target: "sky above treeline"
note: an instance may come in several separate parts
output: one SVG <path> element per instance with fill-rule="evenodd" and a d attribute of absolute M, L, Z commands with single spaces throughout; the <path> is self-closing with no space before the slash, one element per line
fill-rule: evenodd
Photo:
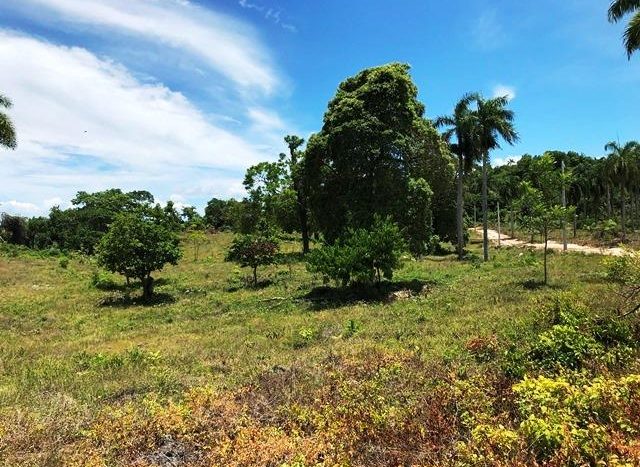
<path fill-rule="evenodd" d="M 480 91 L 486 96 L 509 95 L 521 141 L 492 155 L 493 164 L 552 149 L 573 150 L 597 157 L 604 154 L 604 144 L 611 140 L 640 139 L 637 111 L 640 107 L 640 56 L 628 60 L 621 44 L 622 26 L 607 23 L 607 0 L 541 0 L 533 2 L 506 0 L 454 0 L 447 2 L 416 0 L 315 0 L 0 0 L 0 90 L 15 102 L 10 114 L 17 128 L 19 144 L 17 151 L 0 150 L 0 210 L 29 216 L 46 214 L 52 205 L 67 207 L 76 192 L 113 188 L 149 190 L 160 200 L 202 208 L 211 197 L 243 197 L 242 178 L 247 166 L 262 160 L 275 160 L 284 149 L 282 136 L 294 133 L 305 137 L 320 129 L 325 108 L 340 81 L 364 68 L 395 61 L 409 63 L 429 118 L 450 113 L 457 99 L 465 92 Z"/>

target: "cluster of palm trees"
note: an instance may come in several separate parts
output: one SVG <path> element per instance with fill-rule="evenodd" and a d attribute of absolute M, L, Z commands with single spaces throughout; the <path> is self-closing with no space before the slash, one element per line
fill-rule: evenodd
<path fill-rule="evenodd" d="M 434 122 L 436 126 L 446 128 L 443 134 L 444 139 L 448 142 L 451 150 L 458 157 L 457 178 L 457 253 L 460 260 L 464 255 L 464 178 L 474 167 L 480 161 L 482 165 L 482 208 L 483 230 L 483 255 L 486 262 L 489 258 L 488 227 L 488 199 L 487 172 L 490 151 L 499 148 L 501 139 L 512 145 L 519 139 L 513 123 L 514 117 L 513 111 L 507 108 L 510 99 L 506 96 L 486 99 L 478 93 L 470 93 L 464 95 L 456 105 L 452 115 L 439 117 Z"/>
<path fill-rule="evenodd" d="M 624 243 L 626 239 L 627 213 L 627 200 L 630 190 L 637 188 L 637 181 L 640 177 L 640 144 L 635 141 L 631 141 L 622 145 L 616 142 L 610 142 L 605 145 L 605 151 L 610 152 L 604 160 L 604 170 L 602 176 L 606 184 L 607 190 L 607 204 L 609 216 L 611 213 L 611 187 L 615 187 L 618 189 L 621 209 L 620 211 L 621 239 Z"/>

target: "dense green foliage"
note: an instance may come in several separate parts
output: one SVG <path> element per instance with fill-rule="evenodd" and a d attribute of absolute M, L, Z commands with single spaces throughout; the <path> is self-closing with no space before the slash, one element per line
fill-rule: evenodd
<path fill-rule="evenodd" d="M 24 217 L 10 215 L 6 213 L 2 213 L 0 216 L 0 238 L 12 244 L 19 245 L 27 245 L 29 244 L 27 219 L 23 218 Z"/>
<path fill-rule="evenodd" d="M 401 265 L 401 256 L 406 247 L 403 237 L 397 225 L 388 218 L 375 217 L 372 226 L 368 229 L 350 229 L 333 243 L 312 251 L 308 259 L 308 269 L 312 272 L 321 274 L 325 279 L 331 279 L 343 286 L 350 284 L 370 284 L 374 282 L 380 284 L 383 277 L 390 280 L 393 278 L 393 271 Z"/>
<path fill-rule="evenodd" d="M 262 235 L 246 234 L 235 238 L 226 257 L 226 261 L 232 261 L 237 263 L 242 267 L 250 267 L 253 271 L 253 285 L 257 287 L 258 281 L 257 270 L 259 266 L 265 266 L 270 265 L 276 262 L 279 249 L 279 242 L 271 235 Z"/>
<path fill-rule="evenodd" d="M 125 213 L 118 215 L 110 226 L 108 231 L 101 239 L 97 247 L 97 255 L 98 263 L 110 271 L 119 273 L 128 278 L 136 278 L 140 280 L 143 287 L 143 299 L 149 299 L 153 292 L 153 279 L 150 275 L 155 271 L 162 270 L 166 264 L 176 264 L 182 255 L 179 246 L 179 239 L 175 232 L 141 212 Z"/>
<path fill-rule="evenodd" d="M 607 157 L 597 158 L 572 152 L 549 151 L 539 156 L 524 155 L 516 162 L 493 168 L 488 171 L 488 178 L 491 189 L 489 195 L 489 211 L 495 213 L 498 201 L 511 220 L 515 218 L 517 207 L 514 202 L 522 195 L 522 182 L 527 182 L 536 187 L 545 186 L 539 167 L 540 160 L 546 157 L 551 158 L 553 169 L 559 178 L 562 171 L 560 166 L 564 163 L 567 177 L 564 181 L 567 206 L 575 207 L 575 226 L 579 229 L 589 230 L 597 240 L 608 239 L 614 242 L 621 242 L 628 240 L 627 231 L 636 229 L 640 224 L 640 152 L 633 141 L 615 149 L 609 144 L 610 153 Z M 480 174 L 474 171 L 467 181 L 467 206 L 471 208 L 478 205 L 479 199 L 473 195 L 478 192 L 481 183 Z M 561 187 L 555 184 L 555 199 L 560 203 Z M 567 219 L 570 228 L 574 219 L 569 215 Z M 467 215 L 472 215 L 474 211 L 468 211 Z M 624 156 L 620 158 L 619 149 Z"/>
<path fill-rule="evenodd" d="M 409 66 L 402 64 L 390 64 L 365 70 L 341 83 L 325 114 L 321 131 L 310 138 L 305 155 L 305 168 L 309 182 L 309 204 L 318 229 L 331 244 L 349 228 L 366 228 L 372 225 L 375 215 L 389 216 L 404 229 L 415 221 L 422 222 L 423 218 L 411 219 L 407 217 L 406 203 L 409 196 L 411 180 L 425 179 L 432 191 L 433 228 L 444 240 L 455 236 L 453 189 L 454 169 L 453 159 L 431 123 L 423 117 L 424 105 L 417 100 L 417 89 L 409 74 Z"/>

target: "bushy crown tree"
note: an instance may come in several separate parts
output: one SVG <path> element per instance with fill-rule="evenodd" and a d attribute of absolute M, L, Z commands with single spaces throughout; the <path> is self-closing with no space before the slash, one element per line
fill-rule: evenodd
<path fill-rule="evenodd" d="M 125 276 L 140 279 L 143 286 L 143 298 L 147 300 L 153 295 L 153 279 L 151 275 L 154 271 L 161 270 L 167 264 L 176 264 L 181 256 L 178 236 L 174 231 L 155 221 L 141 212 L 119 214 L 101 239 L 97 248 L 97 256 L 99 264 L 112 272 L 120 273 Z"/>
<path fill-rule="evenodd" d="M 276 262 L 279 249 L 279 244 L 274 236 L 266 234 L 248 234 L 239 236 L 234 239 L 225 260 L 234 262 L 238 264 L 242 267 L 248 267 L 252 268 L 253 274 L 253 285 L 257 286 L 258 281 L 257 272 L 258 267 L 272 264 Z"/>
<path fill-rule="evenodd" d="M 394 63 L 364 70 L 341 83 L 325 114 L 322 130 L 310 138 L 305 154 L 305 167 L 311 211 L 327 241 L 332 243 L 347 229 L 367 228 L 371 226 L 375 215 L 389 216 L 403 228 L 413 221 L 407 218 L 407 201 L 410 195 L 410 180 L 424 179 L 433 192 L 432 202 L 434 229 L 443 237 L 450 238 L 455 235 L 454 163 L 445 145 L 432 124 L 423 117 L 425 107 L 417 98 L 417 89 L 409 74 L 409 65 Z"/>

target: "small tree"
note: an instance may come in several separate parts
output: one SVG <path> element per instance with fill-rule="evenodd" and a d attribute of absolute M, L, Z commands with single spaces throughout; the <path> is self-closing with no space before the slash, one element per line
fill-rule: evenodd
<path fill-rule="evenodd" d="M 206 234 L 202 229 L 196 228 L 198 226 L 193 226 L 187 230 L 187 236 L 188 240 L 192 245 L 194 249 L 194 261 L 198 261 L 199 253 L 201 246 L 206 242 L 207 238 Z"/>
<path fill-rule="evenodd" d="M 350 230 L 333 245 L 326 245 L 320 249 L 312 251 L 308 260 L 308 268 L 311 272 L 320 273 L 326 278 L 331 279 L 345 286 L 351 283 L 371 283 L 375 282 L 379 285 L 383 277 L 390 280 L 393 276 L 393 271 L 400 266 L 402 253 L 406 250 L 406 245 L 398 226 L 388 218 L 375 217 L 373 226 L 369 229 Z"/>
<path fill-rule="evenodd" d="M 225 260 L 234 262 L 238 264 L 242 267 L 251 267 L 253 271 L 253 285 L 257 287 L 257 267 L 275 264 L 279 250 L 279 245 L 277 241 L 274 237 L 267 235 L 244 235 L 235 238 Z"/>
<path fill-rule="evenodd" d="M 565 220 L 574 214 L 575 207 L 562 207 L 561 202 L 561 195 L 562 189 L 572 178 L 571 172 L 564 173 L 556 169 L 552 153 L 547 153 L 531 162 L 531 172 L 536 174 L 535 181 L 535 187 L 530 181 L 525 181 L 520 184 L 521 195 L 516 204 L 519 211 L 522 223 L 532 232 L 536 231 L 542 235 L 544 243 L 544 285 L 548 283 L 547 259 L 549 231 L 555 227 L 560 227 Z"/>
<path fill-rule="evenodd" d="M 523 182 L 522 185 L 523 194 L 519 202 L 523 224 L 527 226 L 533 231 L 537 231 L 542 235 L 544 243 L 544 284 L 548 285 L 548 263 L 547 259 L 548 247 L 548 238 L 549 232 L 552 228 L 560 226 L 562 222 L 569 214 L 572 210 L 550 202 L 546 200 L 541 190 L 535 188 L 528 182 Z"/>
<path fill-rule="evenodd" d="M 168 263 L 176 265 L 181 256 L 179 245 L 179 239 L 175 232 L 156 222 L 142 213 L 119 214 L 111 225 L 108 231 L 101 239 L 97 249 L 98 263 L 112 272 L 118 272 L 126 277 L 139 278 L 142 284 L 144 301 L 150 299 L 153 293 L 153 284 L 154 280 L 151 276 L 152 272 L 160 270 Z"/>

